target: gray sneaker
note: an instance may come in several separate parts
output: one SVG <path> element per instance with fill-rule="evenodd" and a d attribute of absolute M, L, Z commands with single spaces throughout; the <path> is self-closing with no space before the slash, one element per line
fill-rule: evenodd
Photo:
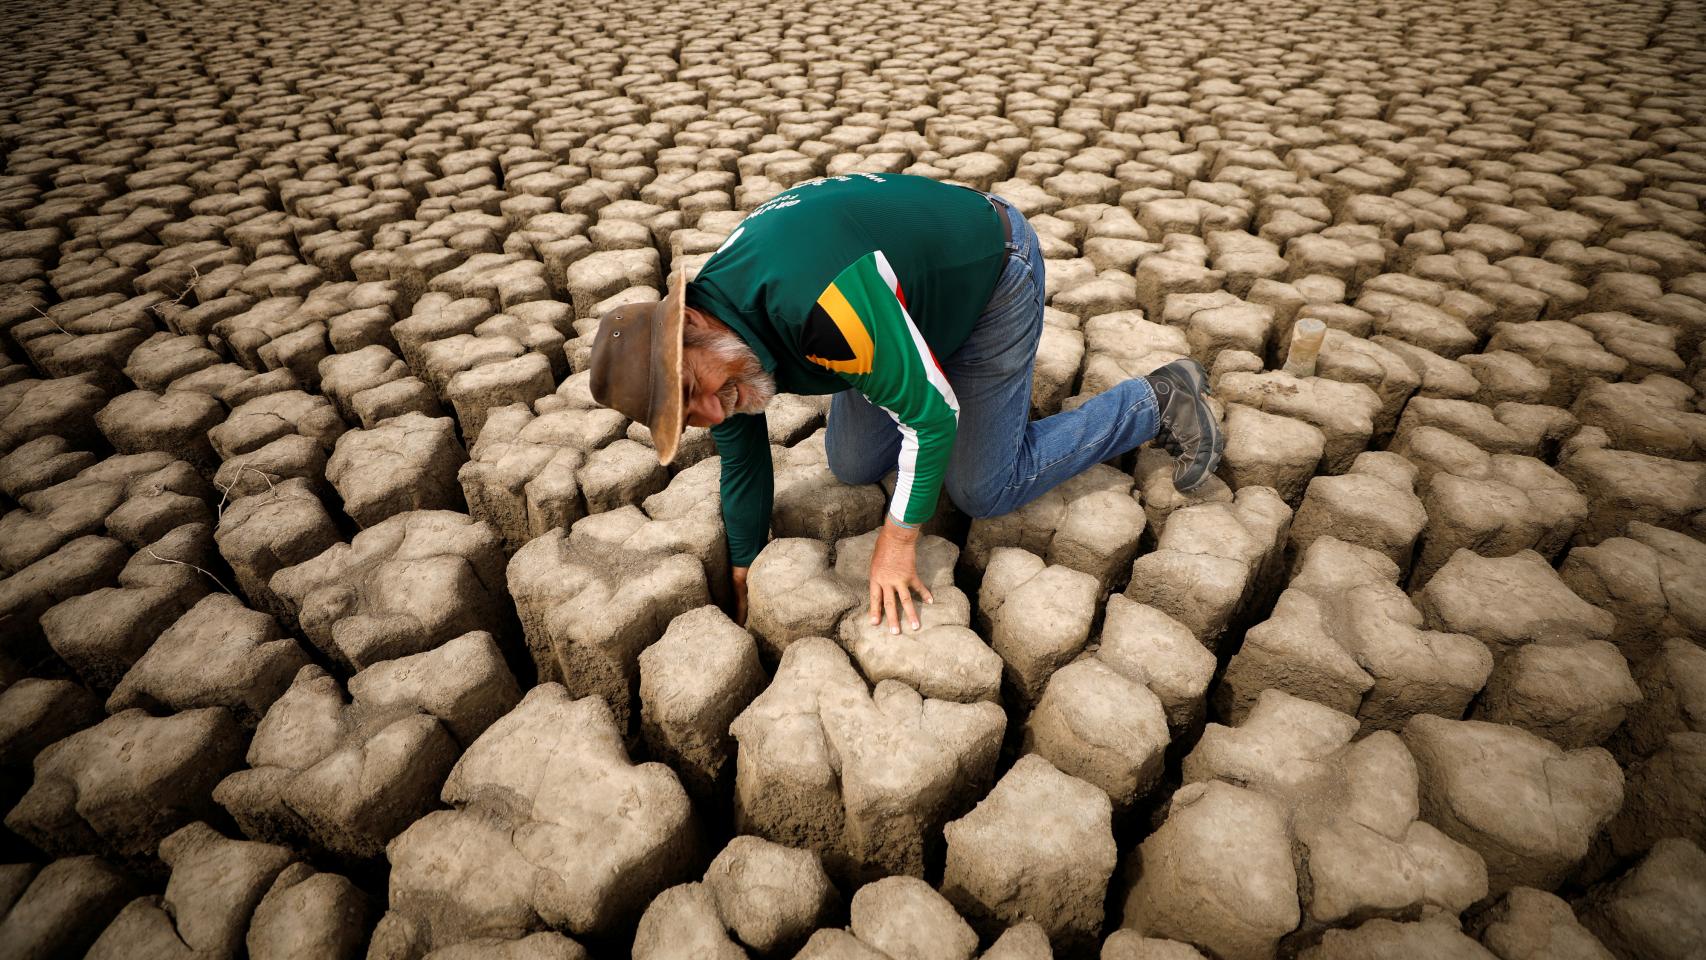
<path fill-rule="evenodd" d="M 1170 362 L 1145 377 L 1156 394 L 1161 424 L 1157 441 L 1177 458 L 1173 475 L 1175 487 L 1181 492 L 1188 493 L 1202 485 L 1217 467 L 1225 446 L 1224 432 L 1215 419 L 1206 397 L 1209 391 L 1207 373 L 1199 362 L 1188 358 Z"/>

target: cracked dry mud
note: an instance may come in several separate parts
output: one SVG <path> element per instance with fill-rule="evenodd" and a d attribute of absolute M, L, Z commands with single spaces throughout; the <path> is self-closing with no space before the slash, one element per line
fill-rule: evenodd
<path fill-rule="evenodd" d="M 158 958 L 1036 960 L 1697 958 L 1706 954 L 1706 7 L 1698 0 L 1165 3 L 530 3 L 526 2 L 0 2 L 0 729 L 0 957 Z M 813 177 L 921 175 L 1007 196 L 1037 230 L 1047 293 L 1030 406 L 1045 417 L 1182 356 L 1205 364 L 1228 439 L 1219 473 L 1187 495 L 1152 445 L 1097 466 L 1007 516 L 970 519 L 945 499 L 919 550 L 923 630 L 895 635 L 866 623 L 867 572 L 886 487 L 838 484 L 825 461 L 826 398 L 778 397 L 767 417 L 777 476 L 773 538 L 752 567 L 749 623 L 735 624 L 712 438 L 690 429 L 666 469 L 645 428 L 591 401 L 588 356 L 604 309 L 657 297 L 672 269 L 698 270 L 752 210 Z M 1299 321 L 1327 328 L 1312 376 L 1283 372 Z"/>

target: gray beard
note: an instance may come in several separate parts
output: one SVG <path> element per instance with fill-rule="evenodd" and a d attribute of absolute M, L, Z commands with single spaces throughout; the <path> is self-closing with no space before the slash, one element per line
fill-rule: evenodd
<path fill-rule="evenodd" d="M 730 378 L 718 393 L 725 410 L 732 414 L 748 414 L 762 412 L 776 393 L 774 378 L 760 367 L 754 372 L 746 372 Z M 739 403 L 739 386 L 745 386 L 747 395 L 750 399 L 744 404 Z"/>

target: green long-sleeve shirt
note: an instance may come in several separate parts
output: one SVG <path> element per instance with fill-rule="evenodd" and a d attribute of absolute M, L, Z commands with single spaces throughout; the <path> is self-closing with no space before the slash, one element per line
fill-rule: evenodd
<path fill-rule="evenodd" d="M 782 392 L 817 396 L 854 388 L 894 418 L 903 438 L 891 514 L 909 524 L 926 521 L 934 510 L 957 429 L 958 403 L 937 358 L 951 355 L 967 338 L 999 276 L 1005 256 L 997 213 L 980 192 L 915 176 L 858 174 L 799 183 L 758 207 L 740 223 L 687 287 L 687 302 L 729 325 L 752 349 Z M 711 429 L 722 460 L 721 499 L 732 564 L 748 566 L 767 540 L 773 495 L 773 474 L 766 421 L 762 413 L 733 416 Z"/>

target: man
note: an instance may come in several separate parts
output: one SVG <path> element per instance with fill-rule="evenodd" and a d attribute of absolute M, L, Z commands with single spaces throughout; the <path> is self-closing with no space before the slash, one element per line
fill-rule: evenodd
<path fill-rule="evenodd" d="M 1044 308 L 1044 266 L 1036 235 L 1019 211 L 997 196 L 916 176 L 856 174 L 799 183 L 750 212 L 688 285 L 676 274 L 663 302 L 627 304 L 602 317 L 590 358 L 593 398 L 649 426 L 662 463 L 672 460 L 683 426 L 709 426 L 721 457 L 721 497 L 740 621 L 745 622 L 747 568 L 767 540 L 774 481 L 763 408 L 778 390 L 807 395 L 832 394 L 826 443 L 829 467 L 841 482 L 865 485 L 897 470 L 895 490 L 870 563 L 870 623 L 919 628 L 912 594 L 933 602 L 916 573 L 916 542 L 944 487 L 961 510 L 976 518 L 1008 513 L 1085 469 L 1158 437 L 1177 457 L 1174 482 L 1183 492 L 1196 488 L 1214 471 L 1225 442 L 1206 401 L 1206 373 L 1188 358 L 1117 385 L 1072 411 L 1030 422 L 1031 379 Z"/>

